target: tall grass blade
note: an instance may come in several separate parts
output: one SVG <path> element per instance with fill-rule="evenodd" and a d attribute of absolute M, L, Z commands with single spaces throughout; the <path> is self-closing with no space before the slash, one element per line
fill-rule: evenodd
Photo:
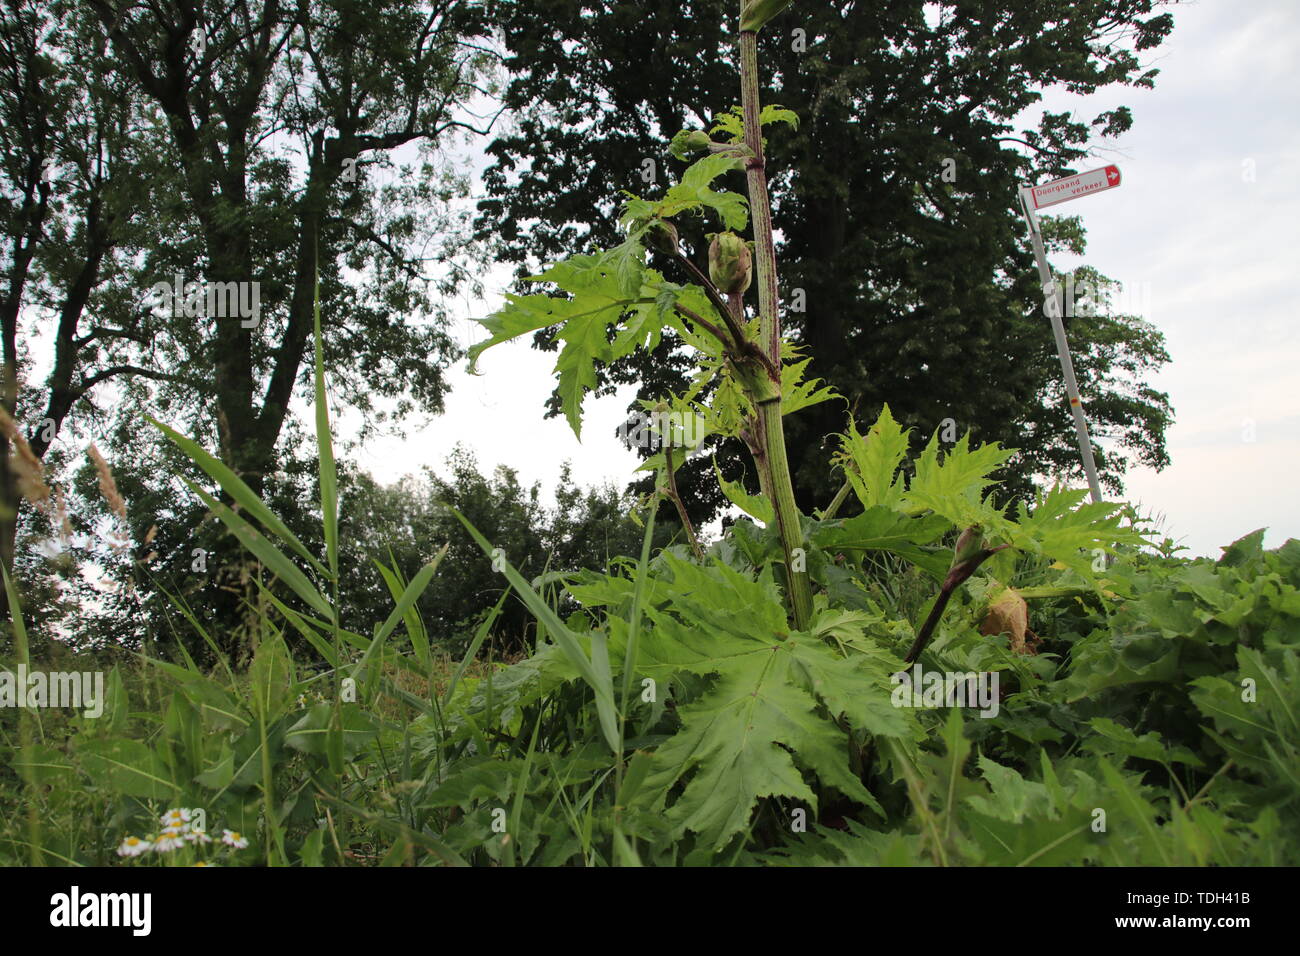
<path fill-rule="evenodd" d="M 29 708 L 21 707 L 19 715 L 19 740 L 21 756 L 19 768 L 26 792 L 28 836 L 31 866 L 44 866 L 37 785 L 31 765 L 34 742 L 31 728 Z M 19 664 L 26 670 L 30 667 L 30 656 L 29 643 L 19 597 L 7 570 L 0 566 L 12 622 L 13 640 Z"/>
<path fill-rule="evenodd" d="M 230 468 L 195 442 L 146 414 L 146 419 L 161 431 L 192 461 L 207 474 L 248 514 L 323 574 L 326 570 L 302 543 L 270 510 L 254 491 L 247 486 Z"/>
<path fill-rule="evenodd" d="M 449 545 L 444 545 L 434 558 L 423 566 L 416 574 L 399 599 L 396 606 L 379 630 L 363 656 L 361 663 L 370 676 L 368 682 L 373 688 L 374 676 L 378 673 L 377 668 L 370 667 L 376 656 L 381 653 L 387 639 L 414 606 L 425 590 L 436 571 L 441 560 L 447 552 Z"/>
<path fill-rule="evenodd" d="M 617 754 L 620 748 L 618 728 L 611 681 L 607 668 L 603 680 L 584 651 L 577 637 L 560 619 L 558 615 L 531 587 L 528 583 L 507 560 L 501 559 L 502 571 L 530 611 L 548 630 L 560 648 L 594 692 L 602 734 L 613 752 Z M 476 528 L 458 511 L 452 507 L 451 512 L 466 528 L 485 554 L 492 555 L 492 547 Z"/>
<path fill-rule="evenodd" d="M 244 546 L 269 570 L 293 589 L 296 593 L 327 618 L 332 618 L 334 613 L 330 604 L 311 583 L 304 573 L 267 539 L 231 509 L 208 494 L 191 481 L 181 478 L 185 483 L 236 536 Z"/>
<path fill-rule="evenodd" d="M 427 631 L 416 606 L 414 604 L 405 611 L 404 620 L 417 660 L 427 670 L 431 665 L 431 653 Z M 407 583 L 402 575 L 396 569 L 396 561 L 392 570 L 377 559 L 373 561 L 384 580 L 394 600 L 399 602 L 406 589 Z"/>
<path fill-rule="evenodd" d="M 315 419 L 319 461 L 319 476 L 324 538 L 328 563 L 331 577 L 337 579 L 338 573 L 338 493 L 336 465 L 333 452 L 324 369 L 319 292 L 319 276 L 317 272 L 314 285 L 315 402 Z"/>
<path fill-rule="evenodd" d="M 452 676 L 443 698 L 443 705 L 444 709 L 449 705 L 457 685 L 467 668 L 478 652 L 492 625 L 500 614 L 509 593 L 506 589 L 492 610 L 480 625 L 469 647 Z"/>
<path fill-rule="evenodd" d="M 309 620 L 286 605 L 259 581 L 258 584 L 263 593 L 286 619 L 308 642 L 321 656 L 331 668 L 338 668 L 339 658 L 335 646 L 326 639 Z"/>

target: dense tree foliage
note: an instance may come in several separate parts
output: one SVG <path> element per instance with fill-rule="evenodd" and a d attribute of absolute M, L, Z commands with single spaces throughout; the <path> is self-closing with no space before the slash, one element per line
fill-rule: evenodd
<path fill-rule="evenodd" d="M 175 571 L 190 565 L 195 549 L 219 553 L 217 564 L 236 567 L 239 553 L 208 534 L 193 503 L 180 505 L 142 412 L 150 411 L 208 442 L 252 487 L 276 493 L 276 470 L 293 472 L 289 410 L 309 371 L 304 365 L 317 283 L 330 308 L 322 320 L 338 400 L 363 412 L 367 430 L 396 415 L 439 413 L 456 347 L 446 330 L 445 295 L 469 281 L 467 231 L 452 208 L 468 187 L 446 155 L 453 140 L 483 131 L 465 104 L 485 91 L 494 56 L 475 40 L 484 32 L 480 5 L 456 0 L 325 3 L 240 2 L 76 3 L 11 0 L 0 33 L 4 158 L 0 170 L 0 222 L 8 282 L 0 302 L 9 425 L 0 428 L 0 493 L 0 559 L 14 568 L 14 541 L 23 520 L 41 534 L 50 516 L 24 509 L 21 489 L 61 439 L 97 435 L 134 501 L 137 544 L 156 525 L 152 550 Z M 232 584 L 235 574 L 205 606 L 229 628 L 248 594 Z M 53 346 L 49 376 L 33 356 Z"/>
<path fill-rule="evenodd" d="M 840 2 L 794 6 L 759 40 L 767 84 L 762 97 L 797 112 L 799 128 L 772 127 L 769 172 L 780 235 L 783 319 L 813 359 L 812 372 L 836 387 L 863 418 L 872 418 L 886 399 L 900 420 L 929 434 L 947 418 L 979 438 L 1021 449 L 1004 476 L 1021 493 L 1034 474 L 1077 472 L 1078 455 L 1053 344 L 1016 200 L 1017 185 L 1078 170 L 1092 148 L 1130 128 L 1131 112 L 1121 107 L 1083 120 L 1067 112 L 1046 112 L 1031 130 L 1016 125 L 1049 86 L 1086 94 L 1111 85 L 1151 87 L 1157 72 L 1141 62 L 1172 30 L 1172 16 L 1155 0 L 1097 0 L 1009 5 L 995 0 Z M 503 256 L 522 263 L 617 242 L 615 197 L 622 190 L 645 192 L 678 174 L 663 145 L 682 127 L 706 128 L 734 103 L 734 35 L 726 26 L 734 3 L 713 0 L 601 3 L 554 0 L 542 3 L 497 2 L 512 75 L 505 97 L 518 123 L 493 143 L 479 229 L 498 238 Z M 1105 485 L 1116 491 L 1127 464 L 1167 465 L 1164 433 L 1172 418 L 1167 396 L 1145 385 L 1151 371 L 1167 360 L 1160 334 L 1140 320 L 1102 308 L 1066 322 L 1095 434 L 1110 438 L 1098 457 Z M 786 429 L 802 508 L 824 505 L 836 487 L 824 469 L 826 436 L 842 429 L 843 405 L 826 404 L 792 417 Z M 639 380 L 643 399 L 679 390 L 691 367 L 670 335 L 651 357 L 626 359 L 605 372 L 604 386 Z M 704 459 L 685 469 L 681 481 L 697 515 L 708 514 L 722 502 Z M 1058 220 L 1051 248 L 1082 251 L 1083 234 L 1076 220 Z M 703 266 L 702 225 L 682 236 Z"/>

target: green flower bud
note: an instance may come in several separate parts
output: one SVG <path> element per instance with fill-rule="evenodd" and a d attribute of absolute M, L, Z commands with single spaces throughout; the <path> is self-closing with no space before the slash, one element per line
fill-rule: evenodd
<path fill-rule="evenodd" d="M 712 144 L 712 140 L 703 130 L 692 130 L 687 133 L 682 142 L 685 147 L 694 151 L 707 151 Z"/>
<path fill-rule="evenodd" d="M 741 30 L 756 32 L 792 2 L 792 0 L 747 0 L 742 8 L 741 21 Z"/>
<path fill-rule="evenodd" d="M 676 255 L 678 251 L 679 236 L 675 227 L 671 222 L 658 218 L 650 219 L 646 231 L 643 236 L 643 243 L 647 249 L 669 255 Z"/>
<path fill-rule="evenodd" d="M 977 524 L 964 530 L 959 537 L 954 549 L 954 555 L 951 567 L 956 568 L 976 557 L 983 548 L 983 537 L 981 527 Z"/>
<path fill-rule="evenodd" d="M 697 130 L 681 130 L 673 138 L 670 144 L 670 153 L 677 158 L 685 161 L 692 154 L 709 150 L 714 144 L 705 131 Z"/>
<path fill-rule="evenodd" d="M 737 294 L 745 292 L 751 283 L 752 273 L 752 255 L 747 244 L 742 238 L 730 232 L 716 234 L 710 246 L 708 255 L 710 278 L 720 291 L 726 294 Z"/>

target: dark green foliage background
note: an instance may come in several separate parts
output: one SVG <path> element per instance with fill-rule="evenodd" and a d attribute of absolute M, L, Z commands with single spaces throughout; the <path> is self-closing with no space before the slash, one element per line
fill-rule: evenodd
<path fill-rule="evenodd" d="M 1016 197 L 1016 187 L 1097 165 L 1086 154 L 1132 125 L 1126 106 L 1090 117 L 1048 111 L 1036 128 L 1019 129 L 1020 115 L 1054 85 L 1082 94 L 1117 84 L 1146 89 L 1156 81 L 1152 53 L 1173 27 L 1173 16 L 1153 0 L 1096 0 L 1008 5 L 998 0 L 838 2 L 793 5 L 759 36 L 765 103 L 780 103 L 800 116 L 799 130 L 773 127 L 768 155 L 785 325 L 808 350 L 816 374 L 838 388 L 862 420 L 872 420 L 887 401 L 899 420 L 928 434 L 950 417 L 959 431 L 1020 450 L 1004 477 L 1013 492 L 1026 493 L 1035 474 L 1077 475 L 1077 452 L 1060 373 Z M 637 2 L 496 2 L 513 74 L 505 101 L 519 116 L 516 129 L 494 141 L 478 225 L 525 274 L 537 261 L 617 243 L 614 199 L 622 189 L 643 192 L 642 163 L 653 159 L 660 185 L 680 174 L 664 146 L 680 127 L 707 127 L 736 101 L 732 0 L 649 0 Z M 1173 417 L 1167 396 L 1146 384 L 1152 370 L 1167 361 L 1162 335 L 1136 317 L 1104 314 L 1066 322 L 1094 433 L 1114 439 L 1098 458 L 1105 486 L 1117 492 L 1128 464 L 1168 465 L 1164 434 Z M 843 406 L 825 405 L 790 417 L 785 428 L 800 508 L 824 507 L 837 488 L 822 467 L 826 437 L 842 428 Z M 602 377 L 609 384 L 638 382 L 641 399 L 679 391 L 692 366 L 667 340 L 655 352 L 620 361 Z M 723 504 L 706 463 L 696 462 L 680 478 L 694 518 L 704 520 Z M 1072 219 L 1059 227 L 1053 247 L 1084 252 L 1082 228 Z M 702 266 L 706 224 L 677 223 Z M 723 458 L 729 476 L 746 467 L 738 445 Z M 806 313 L 791 310 L 796 288 L 806 295 Z M 927 22 L 926 7 L 940 11 L 942 26 Z M 795 30 L 804 31 L 806 50 L 796 49 Z"/>

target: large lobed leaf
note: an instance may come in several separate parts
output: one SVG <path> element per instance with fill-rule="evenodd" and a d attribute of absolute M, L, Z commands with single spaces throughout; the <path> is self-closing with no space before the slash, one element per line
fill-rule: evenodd
<path fill-rule="evenodd" d="M 889 665 L 880 657 L 856 654 L 842 657 L 815 634 L 789 631 L 776 585 L 764 578 L 753 580 L 721 564 L 703 569 L 664 554 L 675 584 L 666 607 L 646 609 L 654 627 L 643 637 L 639 671 L 665 684 L 684 672 L 713 678 L 707 693 L 676 708 L 683 727 L 656 750 L 644 789 L 662 802 L 675 784 L 685 779 L 684 790 L 664 811 L 676 833 L 695 832 L 703 843 L 718 850 L 746 828 L 761 797 L 787 796 L 817 809 L 817 797 L 804 778 L 804 769 L 863 805 L 883 814 L 877 802 L 849 767 L 850 737 L 837 721 L 841 714 L 849 727 L 871 734 L 911 738 L 917 731 L 910 714 L 892 708 L 889 695 Z"/>

